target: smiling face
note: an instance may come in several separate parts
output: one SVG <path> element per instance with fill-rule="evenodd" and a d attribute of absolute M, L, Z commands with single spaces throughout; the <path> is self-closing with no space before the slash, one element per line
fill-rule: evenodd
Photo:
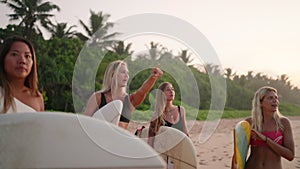
<path fill-rule="evenodd" d="M 30 49 L 26 43 L 22 42 L 14 42 L 9 51 L 6 55 L 4 61 L 4 69 L 7 75 L 8 80 L 15 79 L 25 79 L 30 73 L 32 69 L 33 63 L 33 57 L 31 52 Z"/>
<path fill-rule="evenodd" d="M 263 98 L 261 101 L 261 107 L 263 112 L 275 112 L 278 108 L 279 102 L 277 93 L 273 91 L 269 91 Z"/>

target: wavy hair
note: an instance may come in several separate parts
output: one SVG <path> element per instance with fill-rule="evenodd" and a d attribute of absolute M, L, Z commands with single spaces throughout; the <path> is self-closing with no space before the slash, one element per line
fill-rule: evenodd
<path fill-rule="evenodd" d="M 155 113 L 156 118 L 155 121 L 155 131 L 157 132 L 159 129 L 159 127 L 165 125 L 165 116 L 164 112 L 166 107 L 166 98 L 164 93 L 165 89 L 168 85 L 172 85 L 172 84 L 168 82 L 164 82 L 160 84 L 156 93 Z"/>
<path fill-rule="evenodd" d="M 252 128 L 257 129 L 255 130 L 261 131 L 262 129 L 263 116 L 262 114 L 261 103 L 265 96 L 267 94 L 270 92 L 275 92 L 277 95 L 277 91 L 275 88 L 268 86 L 263 86 L 257 90 L 252 101 Z M 273 118 L 275 121 L 277 130 L 279 129 L 283 130 L 283 126 L 280 121 L 280 119 L 282 116 L 278 109 L 273 113 Z"/>

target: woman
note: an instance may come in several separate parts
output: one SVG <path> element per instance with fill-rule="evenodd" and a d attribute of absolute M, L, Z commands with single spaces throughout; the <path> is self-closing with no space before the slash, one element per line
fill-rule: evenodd
<path fill-rule="evenodd" d="M 183 106 L 179 106 L 173 105 L 173 103 L 175 96 L 175 92 L 173 87 L 171 83 L 167 82 L 163 82 L 158 88 L 159 89 L 156 94 L 156 98 L 155 111 L 150 124 L 148 136 L 148 144 L 152 146 L 153 146 L 154 137 L 158 131 L 160 126 L 166 126 L 175 128 L 183 132 L 188 136 L 190 136 L 189 135 L 186 122 L 186 115 L 185 110 Z"/>
<path fill-rule="evenodd" d="M 146 95 L 153 86 L 155 82 L 163 73 L 158 67 L 153 68 L 152 72 L 150 76 L 142 85 L 137 91 L 131 94 L 127 94 L 125 88 L 126 90 L 127 83 L 129 78 L 127 64 L 121 60 L 117 60 L 109 64 L 105 72 L 102 86 L 101 90 L 94 93 L 89 99 L 87 103 L 86 108 L 84 112 L 85 115 L 91 116 L 99 109 L 105 105 L 113 100 L 121 100 L 123 103 L 123 107 L 119 124 L 120 127 L 127 129 L 129 123 L 131 118 L 132 113 L 136 107 L 142 103 L 145 99 Z"/>
<path fill-rule="evenodd" d="M 252 101 L 252 117 L 246 119 L 250 124 L 252 128 L 251 135 L 251 143 L 250 141 L 251 149 L 250 155 L 247 160 L 245 168 L 250 169 L 282 169 L 281 157 L 291 161 L 293 160 L 295 155 L 293 138 L 291 124 L 289 119 L 280 114 L 278 109 L 279 103 L 277 91 L 274 87 L 265 86 L 257 90 Z"/>
<path fill-rule="evenodd" d="M 25 39 L 21 37 L 14 36 L 5 40 L 0 55 L 0 80 L 0 113 L 4 114 L 4 113 L 27 112 L 44 111 L 44 103 L 43 98 L 41 94 L 38 90 L 37 82 L 38 82 L 36 61 L 36 57 L 35 52 L 33 46 L 30 42 Z"/>

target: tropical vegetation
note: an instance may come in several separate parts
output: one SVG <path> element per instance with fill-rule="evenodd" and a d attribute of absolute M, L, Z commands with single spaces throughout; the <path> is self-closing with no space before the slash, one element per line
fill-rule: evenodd
<path fill-rule="evenodd" d="M 278 89 L 280 102 L 282 103 L 281 111 L 289 115 L 300 115 L 300 91 L 299 87 L 292 85 L 287 74 L 280 75 L 276 78 L 271 77 L 266 74 L 260 72 L 256 73 L 250 70 L 245 74 L 239 74 L 235 72 L 230 68 L 223 70 L 220 66 L 209 63 L 201 65 L 192 63 L 194 59 L 192 54 L 189 50 L 185 49 L 175 55 L 168 49 L 154 39 L 150 42 L 147 48 L 148 53 L 144 53 L 137 56 L 137 58 L 131 58 L 134 52 L 131 48 L 132 43 L 126 44 L 121 40 L 117 40 L 119 33 L 116 32 L 108 34 L 108 30 L 114 26 L 114 23 L 108 21 L 110 15 L 102 12 L 98 12 L 90 11 L 90 17 L 88 22 L 79 19 L 80 24 L 86 32 L 82 33 L 76 31 L 76 26 L 67 24 L 66 22 L 58 22 L 54 23 L 51 19 L 55 14 L 50 12 L 60 10 L 59 6 L 43 0 L 1 0 L 0 2 L 12 10 L 7 19 L 20 22 L 19 23 L 6 25 L 6 28 L 0 28 L 0 48 L 6 37 L 13 35 L 18 35 L 26 37 L 33 42 L 36 50 L 37 58 L 39 81 L 39 87 L 43 94 L 45 102 L 45 108 L 50 111 L 76 112 L 74 105 L 78 104 L 82 109 L 86 102 L 91 90 L 97 90 L 101 88 L 104 72 L 107 65 L 112 61 L 119 59 L 126 59 L 129 65 L 141 65 L 131 69 L 133 76 L 129 84 L 128 89 L 129 93 L 134 92 L 143 82 L 149 75 L 151 66 L 155 63 L 160 63 L 163 65 L 174 65 L 165 70 L 163 77 L 158 80 L 154 87 L 155 89 L 161 81 L 169 81 L 174 84 L 175 89 L 177 93 L 175 103 L 182 104 L 189 110 L 197 109 L 195 116 L 198 120 L 205 119 L 209 109 L 224 110 L 223 118 L 228 118 L 249 115 L 251 107 L 251 99 L 255 91 L 260 87 L 266 85 L 270 85 Z M 217 87 L 217 93 L 225 96 L 224 107 L 212 107 L 212 83 L 214 83 L 212 76 L 216 77 L 226 82 L 225 91 Z M 94 84 L 82 83 L 78 86 L 71 85 L 79 79 L 74 77 L 74 68 L 76 63 L 81 63 L 83 72 L 78 72 L 81 76 L 94 80 Z M 141 119 L 145 116 L 150 116 L 151 113 L 138 113 L 144 111 L 148 111 L 152 108 L 150 96 L 138 108 L 135 118 Z M 190 92 L 190 90 L 195 90 L 194 95 L 199 96 L 199 101 L 195 104 L 191 105 L 193 98 L 188 97 L 183 101 L 184 94 Z M 196 85 L 192 85 L 185 79 L 187 72 L 191 72 Z M 44 34 L 41 30 L 41 27 L 45 28 L 51 35 L 50 39 L 45 39 Z M 74 91 L 82 98 L 74 102 Z M 99 62 L 91 63 L 90 57 L 99 60 Z M 97 70 L 93 75 L 91 67 L 97 66 Z M 177 65 L 185 65 L 182 67 L 177 67 Z M 87 56 L 80 58 L 77 56 Z M 146 69 L 141 69 L 144 67 L 149 67 Z M 90 49 L 87 51 L 82 49 Z"/>

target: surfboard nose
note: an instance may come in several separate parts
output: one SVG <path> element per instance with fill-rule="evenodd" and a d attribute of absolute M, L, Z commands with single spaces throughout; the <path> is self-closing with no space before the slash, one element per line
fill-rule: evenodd
<path fill-rule="evenodd" d="M 123 106 L 123 104 L 121 100 L 114 100 L 108 103 L 100 109 L 94 113 L 93 117 L 98 119 L 107 121 L 108 122 L 112 123 L 116 125 L 118 125 L 119 121 Z"/>
<path fill-rule="evenodd" d="M 126 168 L 165 169 L 164 161 L 160 158 L 154 150 L 143 141 L 137 138 L 132 134 L 125 130 L 117 126 L 110 123 L 86 116 L 78 114 L 59 112 L 41 112 L 39 113 L 17 113 L 0 115 L 0 168 L 30 168 L 34 169 L 41 168 L 59 168 L 63 169 L 78 168 L 97 168 L 101 169 L 108 168 L 113 168 L 117 169 Z"/>

